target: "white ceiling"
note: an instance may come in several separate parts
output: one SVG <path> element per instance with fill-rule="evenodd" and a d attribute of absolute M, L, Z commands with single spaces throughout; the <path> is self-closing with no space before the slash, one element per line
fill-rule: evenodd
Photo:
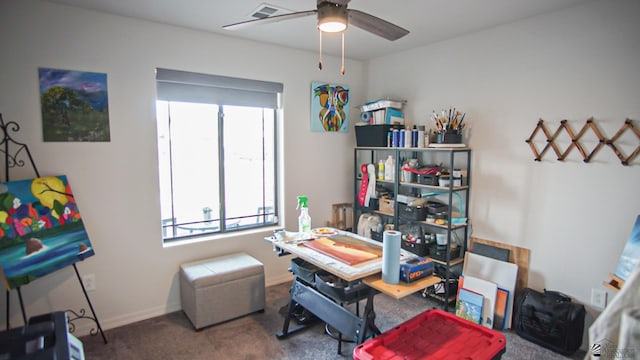
<path fill-rule="evenodd" d="M 360 60 L 367 60 L 395 52 L 418 47 L 537 15 L 558 10 L 592 0 L 377 0 L 351 0 L 348 8 L 359 10 L 384 19 L 411 31 L 408 35 L 393 42 L 381 38 L 355 27 L 350 27 L 345 34 L 345 57 Z M 51 2 L 120 15 L 217 33 L 223 35 L 248 39 L 316 52 L 319 44 L 315 15 L 273 23 L 256 25 L 237 30 L 224 30 L 221 26 L 250 19 L 250 14 L 263 3 L 294 11 L 312 10 L 316 8 L 316 0 L 107 0 L 46 0 Z M 324 35 L 323 53 L 333 55 L 340 55 L 340 35 Z"/>

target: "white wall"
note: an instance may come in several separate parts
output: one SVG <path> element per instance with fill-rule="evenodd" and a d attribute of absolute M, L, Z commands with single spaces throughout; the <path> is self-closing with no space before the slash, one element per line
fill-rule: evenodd
<path fill-rule="evenodd" d="M 339 59 L 325 57 L 325 70 L 317 71 L 317 54 L 233 39 L 212 34 L 103 14 L 33 0 L 0 2 L 0 110 L 6 122 L 15 121 L 22 127 L 15 138 L 29 145 L 41 175 L 66 174 L 72 185 L 96 255 L 77 265 L 82 274 L 96 274 L 97 291 L 89 293 L 104 329 L 180 309 L 177 267 L 184 262 L 235 251 L 245 251 L 264 262 L 268 284 L 289 280 L 287 269 L 289 258 L 278 258 L 264 239 L 268 230 L 164 249 L 161 241 L 155 118 L 155 68 L 160 67 L 284 83 L 284 115 L 282 132 L 285 226 L 296 230 L 296 195 L 309 195 L 313 226 L 322 226 L 330 218 L 330 204 L 352 200 L 353 131 L 337 134 L 312 133 L 309 129 L 310 83 L 315 80 L 350 85 L 352 104 L 363 103 L 363 64 L 348 60 L 346 76 L 339 75 Z M 107 73 L 108 81 L 111 141 L 106 143 L 43 143 L 38 86 L 38 67 L 44 67 Z M 28 316 L 56 310 L 87 308 L 72 268 L 66 268 L 27 285 L 22 290 Z M 13 325 L 22 325 L 16 292 L 12 291 L 10 317 Z M 11 171 L 11 180 L 34 177 L 31 169 Z M 78 324 L 78 334 L 86 333 L 90 324 Z M 5 312 L 0 310 L 0 323 L 4 322 Z M 3 295 L 0 306 L 6 306 Z"/>
<path fill-rule="evenodd" d="M 471 135 L 467 140 L 473 150 L 471 204 L 470 216 L 473 226 L 473 236 L 525 247 L 531 249 L 530 287 L 560 290 L 589 305 L 591 288 L 598 288 L 614 269 L 640 209 L 640 158 L 636 158 L 632 166 L 623 166 L 610 148 L 602 148 L 591 163 L 585 164 L 575 148 L 565 162 L 559 162 L 551 150 L 540 162 L 533 162 L 534 155 L 526 142 L 541 117 L 553 133 L 562 119 L 567 119 L 576 134 L 592 115 L 604 136 L 611 138 L 628 118 L 634 119 L 635 126 L 640 128 L 640 43 L 639 2 L 634 0 L 601 0 L 565 10 L 540 16 L 375 60 L 368 64 L 368 99 L 386 95 L 407 99 L 408 118 L 420 124 L 434 125 L 428 119 L 431 111 L 453 106 L 466 112 Z M 624 138 L 628 155 L 639 145 L 638 137 L 629 134 Z M 561 149 L 569 146 L 565 135 Z M 589 307 L 590 317 L 598 313 Z"/>
<path fill-rule="evenodd" d="M 575 148 L 565 163 L 557 162 L 551 152 L 538 164 L 525 141 L 540 117 L 554 130 L 561 119 L 568 119 L 575 132 L 593 115 L 604 135 L 611 138 L 627 117 L 640 120 L 640 45 L 638 41 L 640 4 L 633 0 L 601 0 L 372 61 L 367 67 L 349 60 L 345 77 L 338 75 L 338 59 L 326 58 L 325 71 L 316 70 L 317 54 L 237 40 L 211 34 L 75 9 L 33 0 L 0 2 L 0 111 L 6 121 L 16 121 L 22 128 L 16 137 L 29 145 L 42 175 L 67 174 L 75 193 L 97 255 L 77 265 L 83 274 L 95 273 L 98 290 L 90 295 L 105 329 L 179 309 L 177 270 L 181 262 L 243 249 L 265 263 L 270 284 L 287 278 L 288 258 L 277 258 L 263 240 L 264 232 L 163 249 L 159 220 L 154 109 L 155 91 L 154 68 L 161 67 L 281 82 L 285 84 L 283 141 L 284 155 L 284 203 L 286 227 L 295 228 L 295 195 L 309 194 L 314 227 L 329 219 L 330 204 L 352 200 L 352 160 L 353 134 L 325 134 L 309 132 L 309 85 L 314 79 L 350 85 L 353 105 L 366 99 L 387 96 L 408 99 L 407 116 L 423 125 L 432 109 L 454 106 L 466 112 L 472 132 L 469 142 L 473 151 L 472 223 L 475 236 L 531 248 L 532 253 L 529 286 L 561 290 L 587 304 L 590 292 L 613 270 L 640 208 L 638 159 L 625 168 L 608 148 L 603 148 L 589 165 L 582 162 Z M 38 66 L 108 73 L 111 133 L 110 143 L 43 143 L 37 75 Z M 61 309 L 86 307 L 72 269 L 66 268 L 22 288 L 28 316 Z M 16 293 L 12 291 L 11 324 L 22 324 Z M 30 170 L 12 171 L 12 179 L 31 177 Z M 633 137 L 626 140 L 632 148 L 639 142 Z M 4 311 L 0 311 L 0 323 L 4 321 Z"/>

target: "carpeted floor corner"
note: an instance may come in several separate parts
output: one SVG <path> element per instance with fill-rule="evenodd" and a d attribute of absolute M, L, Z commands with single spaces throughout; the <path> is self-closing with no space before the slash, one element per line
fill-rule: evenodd
<path fill-rule="evenodd" d="M 100 336 L 85 336 L 80 339 L 83 343 L 87 360 L 141 359 L 158 360 L 163 359 L 180 360 L 241 359 L 245 360 L 276 359 L 288 360 L 351 359 L 355 344 L 343 342 L 341 355 L 337 353 L 339 342 L 325 333 L 325 324 L 318 322 L 309 328 L 280 340 L 274 335 L 282 329 L 283 321 L 281 309 L 288 301 L 290 283 L 284 283 L 268 287 L 266 294 L 266 308 L 264 312 L 256 313 L 197 331 L 195 331 L 183 312 L 176 312 L 105 331 L 108 343 L 104 344 Z M 398 301 L 380 293 L 375 296 L 376 324 L 382 333 L 430 308 L 439 307 L 437 303 L 431 302 L 416 294 Z M 511 331 L 506 331 L 507 347 L 502 359 L 568 359 L 563 356 L 524 340 Z M 578 352 L 570 359 L 582 359 L 585 352 Z"/>

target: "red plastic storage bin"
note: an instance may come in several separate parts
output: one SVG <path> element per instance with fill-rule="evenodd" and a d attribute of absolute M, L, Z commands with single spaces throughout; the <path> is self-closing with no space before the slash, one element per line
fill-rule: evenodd
<path fill-rule="evenodd" d="M 476 324 L 439 309 L 430 309 L 392 329 L 355 347 L 353 354 L 354 360 L 447 359 L 472 359 L 476 360 L 493 359 L 499 359 L 506 350 L 506 339 L 503 333 Z"/>

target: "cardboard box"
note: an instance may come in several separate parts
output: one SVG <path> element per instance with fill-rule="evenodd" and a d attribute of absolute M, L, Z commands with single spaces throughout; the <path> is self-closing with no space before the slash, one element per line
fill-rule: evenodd
<path fill-rule="evenodd" d="M 429 258 L 419 257 L 409 261 L 400 265 L 400 280 L 409 283 L 423 278 L 432 275 L 434 270 L 434 266 L 432 260 Z"/>
<path fill-rule="evenodd" d="M 379 211 L 387 214 L 392 215 L 394 214 L 394 200 L 393 200 L 386 198 L 380 198 L 379 201 Z"/>

